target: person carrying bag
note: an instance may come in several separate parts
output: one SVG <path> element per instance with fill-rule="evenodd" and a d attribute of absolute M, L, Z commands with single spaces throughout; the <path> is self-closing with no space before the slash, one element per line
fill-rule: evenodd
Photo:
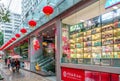
<path fill-rule="evenodd" d="M 15 65 L 15 61 L 16 60 L 12 59 L 11 64 L 11 68 L 14 73 L 16 69 Z"/>

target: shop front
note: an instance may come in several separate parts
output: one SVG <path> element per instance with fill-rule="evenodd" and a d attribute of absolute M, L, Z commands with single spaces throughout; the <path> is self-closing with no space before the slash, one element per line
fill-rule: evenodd
<path fill-rule="evenodd" d="M 41 72 L 45 74 L 46 75 L 56 75 L 57 77 L 57 81 L 110 81 L 119 81 L 120 68 L 120 4 L 119 6 L 120 1 L 118 0 L 82 0 L 76 4 L 57 16 L 53 19 L 40 27 L 33 31 L 28 35 L 25 36 L 28 37 L 29 41 L 28 46 L 26 51 L 25 49 L 23 56 L 28 57 L 29 63 L 28 61 L 24 61 L 25 67 L 25 69 L 28 69 L 34 72 L 41 73 Z M 62 10 L 58 8 L 57 10 Z"/>
<path fill-rule="evenodd" d="M 76 12 L 71 15 L 66 16 L 63 20 L 62 18 L 62 35 L 61 39 L 62 43 L 61 50 L 62 48 L 61 57 L 61 80 L 64 81 L 111 81 L 119 81 L 119 77 L 120 71 L 119 72 L 120 62 L 120 41 L 119 43 L 120 37 L 120 4 L 119 6 L 120 1 L 118 0 L 99 0 L 89 5 L 87 3 L 83 4 L 88 6 L 84 7 L 82 5 L 79 11 L 73 10 L 76 11 Z"/>
<path fill-rule="evenodd" d="M 118 74 L 103 72 L 95 71 L 85 70 L 79 69 L 69 68 L 64 67 L 60 68 L 62 69 L 62 81 L 119 81 L 119 79 L 120 75 Z"/>
<path fill-rule="evenodd" d="M 30 70 L 37 73 L 42 75 L 45 76 L 55 76 L 56 74 L 56 67 L 55 69 L 56 64 L 55 53 L 56 55 L 55 48 L 55 30 L 56 32 L 55 24 L 51 24 L 53 25 L 43 26 L 39 29 L 36 31 L 35 32 L 35 33 L 32 37 L 31 35 L 30 42 L 30 51 L 29 53 L 31 57 L 30 62 Z M 38 43 L 35 42 L 39 41 L 38 42 Z"/>

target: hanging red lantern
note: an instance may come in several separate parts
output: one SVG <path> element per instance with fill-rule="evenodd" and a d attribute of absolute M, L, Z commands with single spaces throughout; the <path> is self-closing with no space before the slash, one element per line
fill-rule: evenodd
<path fill-rule="evenodd" d="M 15 34 L 15 35 L 18 39 L 20 36 L 20 34 Z"/>
<path fill-rule="evenodd" d="M 11 39 L 14 41 L 17 39 L 14 37 Z"/>
<path fill-rule="evenodd" d="M 33 27 L 32 28 L 36 26 L 37 22 L 33 20 L 31 20 L 27 23 L 31 26 L 29 27 Z"/>
<path fill-rule="evenodd" d="M 19 31 L 23 34 L 24 34 L 28 31 L 24 28 L 23 28 Z"/>
<path fill-rule="evenodd" d="M 14 40 L 9 40 L 9 43 L 12 43 L 13 41 Z"/>
<path fill-rule="evenodd" d="M 52 14 L 54 11 L 53 7 L 52 7 L 48 5 L 44 7 L 43 10 L 44 14 L 48 16 Z"/>
<path fill-rule="evenodd" d="M 6 43 L 7 47 L 10 43 L 8 42 Z"/>

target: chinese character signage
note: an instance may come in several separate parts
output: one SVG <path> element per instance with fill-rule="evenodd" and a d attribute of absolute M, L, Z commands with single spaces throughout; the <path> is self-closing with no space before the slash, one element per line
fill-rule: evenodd
<path fill-rule="evenodd" d="M 70 32 L 74 32 L 79 31 L 82 27 L 83 29 L 83 23 L 81 23 L 74 25 L 70 26 Z"/>
<path fill-rule="evenodd" d="M 119 79 L 120 75 L 118 74 L 107 73 L 103 72 L 91 71 L 84 70 L 71 68 L 62 67 L 62 71 L 61 69 L 62 73 L 61 72 L 62 77 L 62 81 L 120 81 Z"/>
<path fill-rule="evenodd" d="M 76 69 L 70 68 L 62 67 L 62 80 L 65 81 L 85 81 L 84 78 L 84 70 Z"/>

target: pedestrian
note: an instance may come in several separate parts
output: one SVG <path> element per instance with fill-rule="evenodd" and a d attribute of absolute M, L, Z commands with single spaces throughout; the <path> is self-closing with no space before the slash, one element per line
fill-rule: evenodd
<path fill-rule="evenodd" d="M 5 58 L 5 65 L 7 65 L 7 58 Z"/>
<path fill-rule="evenodd" d="M 12 71 L 15 72 L 16 67 L 15 66 L 15 61 L 16 60 L 12 59 L 11 64 Z"/>
<path fill-rule="evenodd" d="M 17 58 L 15 62 L 16 70 L 18 72 L 19 72 L 20 66 L 20 62 Z"/>
<path fill-rule="evenodd" d="M 7 65 L 9 70 L 10 69 L 10 65 L 11 61 L 9 57 L 7 60 Z"/>

